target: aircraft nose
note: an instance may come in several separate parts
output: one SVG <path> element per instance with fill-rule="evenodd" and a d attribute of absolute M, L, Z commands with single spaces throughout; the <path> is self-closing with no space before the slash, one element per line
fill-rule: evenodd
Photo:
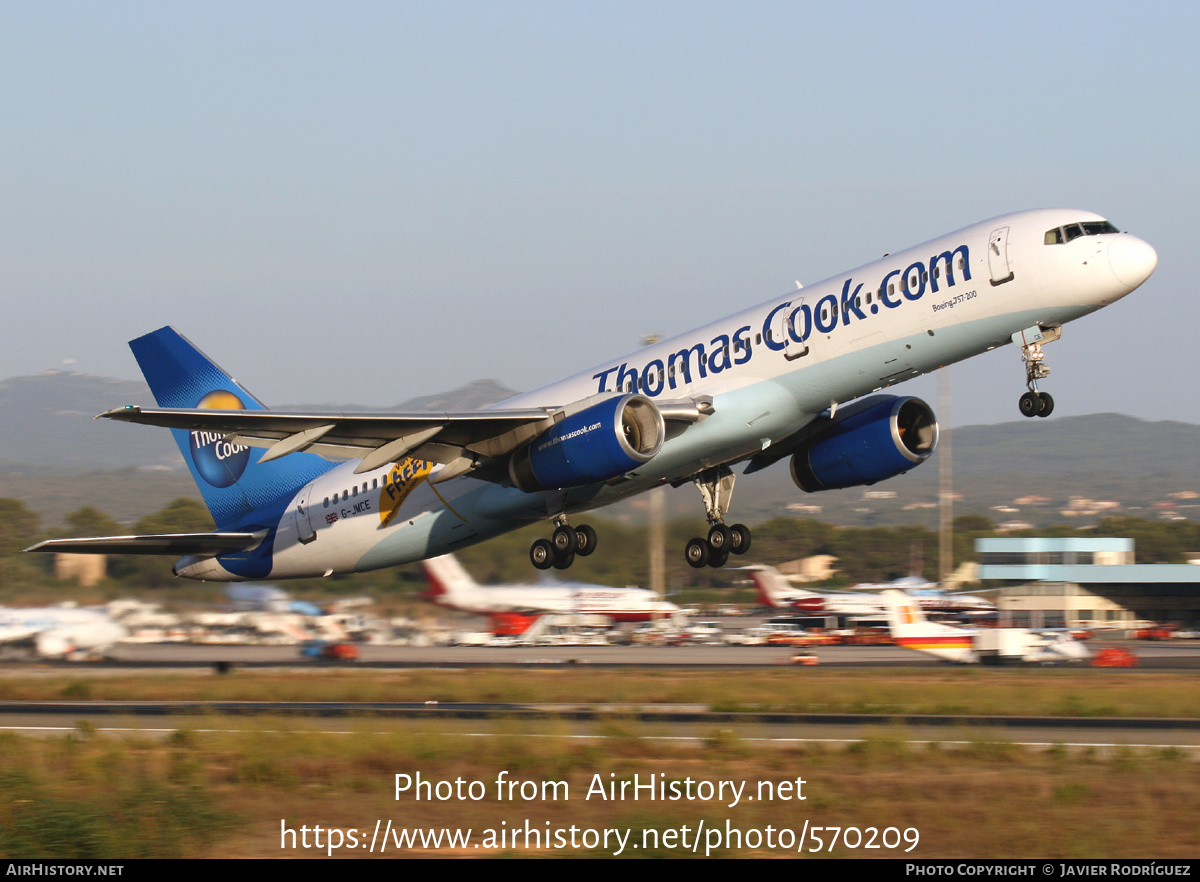
<path fill-rule="evenodd" d="M 1142 284 L 1153 272 L 1157 265 L 1157 254 L 1149 244 L 1139 238 L 1127 234 L 1118 236 L 1110 243 L 1108 251 L 1110 266 L 1117 279 L 1131 290 Z"/>

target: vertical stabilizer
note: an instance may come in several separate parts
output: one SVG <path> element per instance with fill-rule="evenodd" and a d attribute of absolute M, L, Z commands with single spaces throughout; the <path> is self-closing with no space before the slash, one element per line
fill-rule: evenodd
<path fill-rule="evenodd" d="M 966 662 L 975 660 L 973 645 L 974 631 L 932 623 L 927 620 L 916 599 L 898 590 L 890 589 L 883 592 L 882 596 L 887 607 L 890 633 L 895 644 L 953 661 Z"/>
<path fill-rule="evenodd" d="M 171 430 L 196 483 L 219 529 L 224 529 L 243 521 L 253 512 L 280 500 L 285 506 L 293 494 L 309 482 L 335 465 L 315 454 L 297 453 L 266 463 L 258 462 L 264 451 L 237 444 L 216 433 L 175 429 Z M 130 346 L 159 407 L 231 410 L 265 410 L 260 402 L 173 328 L 165 327 L 130 342 Z"/>
<path fill-rule="evenodd" d="M 765 605 L 775 608 L 785 608 L 798 593 L 776 568 L 766 565 L 755 565 L 744 568 L 750 571 L 750 577 L 756 588 L 760 601 Z"/>
<path fill-rule="evenodd" d="M 422 563 L 429 585 L 429 590 L 425 596 L 436 603 L 450 604 L 466 602 L 464 595 L 476 588 L 477 584 L 453 555 L 449 554 L 426 560 Z"/>

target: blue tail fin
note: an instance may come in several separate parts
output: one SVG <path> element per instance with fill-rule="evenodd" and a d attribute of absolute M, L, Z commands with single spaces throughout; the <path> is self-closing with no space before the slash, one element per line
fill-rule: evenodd
<path fill-rule="evenodd" d="M 252 513 L 273 503 L 286 505 L 291 495 L 321 474 L 333 468 L 335 464 L 313 454 L 297 453 L 266 463 L 259 463 L 263 450 L 232 444 L 215 433 L 172 430 L 185 460 L 219 529 L 226 529 L 247 520 Z M 264 406 L 189 341 L 169 326 L 129 342 L 132 350 L 159 407 L 264 410 Z"/>

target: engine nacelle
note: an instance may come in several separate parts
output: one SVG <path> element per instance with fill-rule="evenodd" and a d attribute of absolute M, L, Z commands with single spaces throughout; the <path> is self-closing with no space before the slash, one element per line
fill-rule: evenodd
<path fill-rule="evenodd" d="M 616 478 L 646 463 L 658 453 L 665 439 L 665 427 L 663 417 L 651 400 L 641 395 L 631 394 L 608 399 L 564 418 L 511 456 L 508 472 L 514 485 L 525 492 L 576 487 Z"/>
<path fill-rule="evenodd" d="M 928 459 L 935 450 L 938 438 L 938 426 L 931 408 L 923 401 L 914 397 L 873 396 L 837 412 L 791 460 L 791 471 L 794 482 L 807 492 L 869 485 L 905 472 Z"/>

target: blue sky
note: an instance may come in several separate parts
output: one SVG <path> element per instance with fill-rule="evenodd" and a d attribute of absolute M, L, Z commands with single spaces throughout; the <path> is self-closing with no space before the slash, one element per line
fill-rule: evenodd
<path fill-rule="evenodd" d="M 1161 260 L 1155 277 L 1129 299 L 1069 327 L 1047 351 L 1057 415 L 1116 410 L 1146 418 L 1200 422 L 1198 318 L 1188 279 L 1198 276 L 1193 231 L 1200 192 L 1196 167 L 1199 13 L 1186 3 L 925 4 L 446 2 L 426 3 L 6 3 L 0 6 L 0 335 L 0 378 L 69 366 L 89 373 L 137 378 L 125 341 L 167 323 L 177 327 L 267 402 L 349 402 L 383 406 L 487 376 L 525 390 L 632 349 L 644 332 L 675 333 L 956 228 L 1016 209 L 1059 205 L 1096 211 L 1154 244 Z M 1014 420 L 1024 377 L 1017 352 L 1007 347 L 954 368 L 953 424 Z M 930 380 L 900 387 L 937 400 Z"/>

